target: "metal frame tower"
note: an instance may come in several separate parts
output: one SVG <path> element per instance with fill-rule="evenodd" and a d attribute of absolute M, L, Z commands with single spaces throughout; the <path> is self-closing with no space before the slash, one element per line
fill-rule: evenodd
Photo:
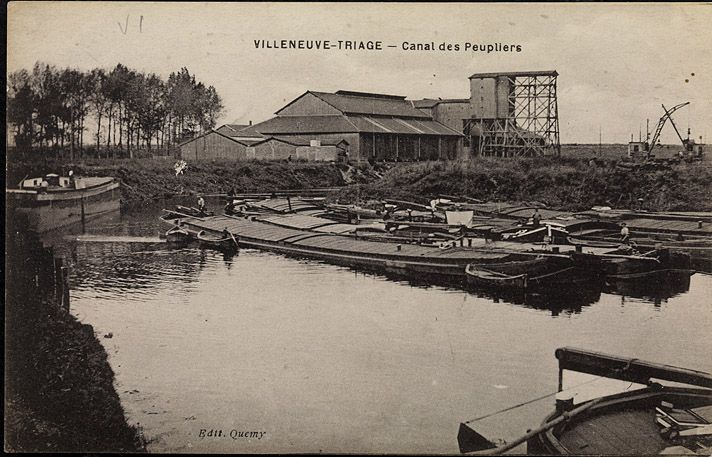
<path fill-rule="evenodd" d="M 469 79 L 494 79 L 496 89 L 493 95 L 496 106 L 496 115 L 492 117 L 473 117 L 466 123 L 465 134 L 469 136 L 475 135 L 479 137 L 477 142 L 473 144 L 473 153 L 479 155 L 505 157 L 551 155 L 560 155 L 560 147 L 557 90 L 557 72 L 553 71 L 539 72 L 485 73 L 472 75 Z"/>

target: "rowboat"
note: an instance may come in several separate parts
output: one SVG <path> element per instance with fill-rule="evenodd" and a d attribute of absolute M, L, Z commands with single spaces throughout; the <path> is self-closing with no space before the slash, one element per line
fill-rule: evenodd
<path fill-rule="evenodd" d="M 590 277 L 584 274 L 585 272 L 574 266 L 550 265 L 545 269 L 541 269 L 535 273 L 521 273 L 517 274 L 507 273 L 486 268 L 481 265 L 469 264 L 466 269 L 467 280 L 469 285 L 500 289 L 505 288 L 517 290 L 528 290 L 543 289 L 554 285 L 567 286 L 590 280 Z M 516 266 L 511 270 L 522 268 L 522 264 L 530 262 L 515 262 Z M 533 268 L 537 268 L 536 264 Z"/>
<path fill-rule="evenodd" d="M 232 234 L 228 233 L 215 234 L 202 230 L 197 233 L 197 238 L 201 245 L 227 253 L 236 253 L 239 249 L 239 242 Z"/>
<path fill-rule="evenodd" d="M 516 254 L 510 254 L 501 261 L 494 262 L 486 261 L 479 263 L 473 263 L 472 266 L 476 268 L 482 268 L 500 273 L 512 275 L 527 274 L 531 277 L 539 276 L 557 271 L 563 268 L 573 266 L 571 259 L 565 256 L 550 256 L 538 255 Z"/>
<path fill-rule="evenodd" d="M 478 286 L 500 288 L 526 289 L 528 276 L 527 274 L 512 275 L 486 269 L 470 263 L 466 268 L 467 280 L 468 284 Z"/>
<path fill-rule="evenodd" d="M 536 227 L 529 225 L 513 229 L 511 229 L 500 231 L 503 239 L 511 241 L 528 242 L 540 242 L 544 241 L 557 242 L 561 240 L 566 240 L 568 233 L 565 228 L 549 225 L 545 225 Z"/>
<path fill-rule="evenodd" d="M 475 431 L 470 423 L 461 423 L 458 436 L 461 453 L 502 454 L 526 442 L 528 455 L 599 455 L 710 454 L 712 447 L 712 376 L 705 372 L 573 348 L 564 347 L 554 351 L 559 363 L 559 385 L 555 410 L 547 415 L 540 426 L 500 447 Z M 566 370 L 625 381 L 633 388 L 622 392 L 582 401 L 578 404 L 574 403 L 575 394 L 563 390 L 563 375 Z"/>
<path fill-rule="evenodd" d="M 211 211 L 206 211 L 193 207 L 188 207 L 177 205 L 175 210 L 163 210 L 164 214 L 160 218 L 164 221 L 170 221 L 185 217 L 203 217 L 212 216 L 215 214 Z"/>
<path fill-rule="evenodd" d="M 179 226 L 175 226 L 167 231 L 165 235 L 166 242 L 171 243 L 182 244 L 190 242 L 192 238 L 191 234 L 188 230 L 184 228 Z"/>
<path fill-rule="evenodd" d="M 660 270 L 677 269 L 690 269 L 690 255 L 678 252 L 671 252 L 667 249 L 657 249 L 640 254 L 627 254 L 620 250 L 615 250 L 602 254 L 590 254 L 575 252 L 571 254 L 573 260 L 576 265 L 614 278 L 638 277 L 642 274 Z"/>

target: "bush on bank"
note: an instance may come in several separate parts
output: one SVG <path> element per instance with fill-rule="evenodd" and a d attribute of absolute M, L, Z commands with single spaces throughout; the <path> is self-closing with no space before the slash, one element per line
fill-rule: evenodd
<path fill-rule="evenodd" d="M 479 158 L 464 162 L 428 162 L 398 165 L 385 172 L 380 180 L 369 183 L 349 186 L 334 197 L 341 202 L 350 202 L 389 198 L 400 199 L 426 203 L 429 199 L 443 195 L 465 196 L 486 201 L 539 202 L 551 207 L 566 210 L 585 210 L 597 205 L 633 208 L 638 206 L 641 197 L 643 209 L 662 211 L 712 211 L 712 165 L 708 162 L 679 163 L 674 165 L 662 164 L 637 164 L 608 160 L 542 157 L 513 159 Z"/>
<path fill-rule="evenodd" d="M 189 162 L 183 174 L 176 176 L 174 165 L 176 160 L 156 159 L 99 159 L 74 162 L 65 162 L 57 160 L 32 161 L 15 161 L 8 163 L 7 180 L 10 185 L 16 185 L 25 176 L 40 176 L 50 172 L 67 174 L 70 169 L 76 174 L 86 176 L 110 176 L 118 178 L 122 182 L 121 194 L 122 206 L 131 206 L 175 195 L 225 193 L 232 189 L 238 192 L 270 192 L 280 189 L 295 189 L 338 186 L 344 184 L 343 175 L 335 164 L 297 161 L 264 162 L 256 161 L 237 162 L 233 161 Z"/>
<path fill-rule="evenodd" d="M 357 183 L 345 187 L 335 198 L 343 203 L 388 198 L 424 202 L 440 195 L 466 196 L 488 201 L 527 202 L 540 202 L 550 207 L 568 210 L 584 210 L 596 205 L 637 208 L 642 197 L 644 209 L 662 211 L 712 210 L 712 162 L 681 163 L 673 165 L 623 162 L 615 159 L 595 159 L 564 156 L 508 159 L 482 157 L 463 162 L 429 162 L 348 166 L 325 163 L 305 162 L 222 161 L 189 163 L 184 175 L 175 176 L 174 159 L 97 159 L 71 163 L 55 160 L 33 161 L 15 161 L 8 163 L 7 178 L 9 185 L 17 184 L 24 176 L 38 176 L 49 172 L 66 173 L 71 169 L 78 174 L 88 176 L 114 176 L 122 181 L 122 206 L 131 206 L 176 195 L 224 193 L 233 188 L 236 192 L 271 192 L 275 190 L 343 186 L 347 181 Z"/>

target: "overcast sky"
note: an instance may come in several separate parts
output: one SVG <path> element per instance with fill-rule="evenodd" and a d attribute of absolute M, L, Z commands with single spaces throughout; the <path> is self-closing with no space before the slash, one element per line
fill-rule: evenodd
<path fill-rule="evenodd" d="M 562 142 L 598 143 L 600 126 L 604 143 L 627 142 L 651 118 L 651 130 L 662 113 L 661 103 L 669 107 L 688 100 L 692 103 L 674 117 L 682 131 L 691 126 L 693 137 L 712 135 L 712 6 L 708 4 L 404 4 L 300 4 L 17 2 L 8 5 L 8 72 L 31 67 L 37 61 L 87 70 L 96 67 L 111 68 L 119 62 L 138 70 L 165 76 L 185 66 L 202 82 L 215 86 L 227 107 L 220 123 L 258 122 L 267 119 L 282 106 L 307 90 L 332 91 L 340 89 L 405 95 L 409 98 L 469 98 L 468 76 L 476 72 L 558 70 L 559 110 Z M 253 41 L 261 39 L 354 40 L 381 40 L 384 46 L 397 45 L 380 51 L 298 50 L 256 49 Z M 403 51 L 403 41 L 440 43 L 521 44 L 522 52 L 477 52 Z M 668 124 L 662 135 L 665 143 L 677 143 L 675 133 Z"/>

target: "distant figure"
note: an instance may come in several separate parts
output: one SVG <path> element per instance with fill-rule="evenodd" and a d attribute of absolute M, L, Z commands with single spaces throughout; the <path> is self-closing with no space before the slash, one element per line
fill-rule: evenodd
<path fill-rule="evenodd" d="M 226 205 L 225 206 L 224 210 L 225 214 L 233 214 L 234 212 L 234 200 L 230 199 Z"/>
<path fill-rule="evenodd" d="M 532 221 L 533 225 L 534 228 L 538 228 L 540 225 L 541 220 L 541 216 L 538 211 L 538 209 L 535 209 L 535 211 L 532 217 Z"/>
<path fill-rule="evenodd" d="M 677 235 L 676 240 L 679 241 L 684 241 L 684 237 L 682 233 L 680 231 Z"/>
<path fill-rule="evenodd" d="M 622 227 L 620 232 L 621 238 L 621 242 L 624 244 L 628 245 L 630 242 L 630 232 L 628 228 L 626 223 L 622 223 L 621 225 Z"/>
<path fill-rule="evenodd" d="M 197 203 L 199 211 L 203 213 L 207 212 L 206 211 L 206 206 L 204 198 L 201 196 L 199 196 Z"/>
<path fill-rule="evenodd" d="M 228 232 L 227 228 L 223 228 L 225 229 L 222 231 L 223 238 L 229 238 L 231 236 L 229 230 Z"/>
<path fill-rule="evenodd" d="M 70 170 L 68 173 L 70 187 L 74 187 L 75 179 L 74 175 L 73 170 Z"/>
<path fill-rule="evenodd" d="M 234 187 L 231 187 L 227 194 L 228 197 L 233 197 L 235 196 L 235 192 Z"/>
<path fill-rule="evenodd" d="M 288 162 L 291 162 L 292 161 L 292 157 L 291 153 L 288 157 Z"/>

